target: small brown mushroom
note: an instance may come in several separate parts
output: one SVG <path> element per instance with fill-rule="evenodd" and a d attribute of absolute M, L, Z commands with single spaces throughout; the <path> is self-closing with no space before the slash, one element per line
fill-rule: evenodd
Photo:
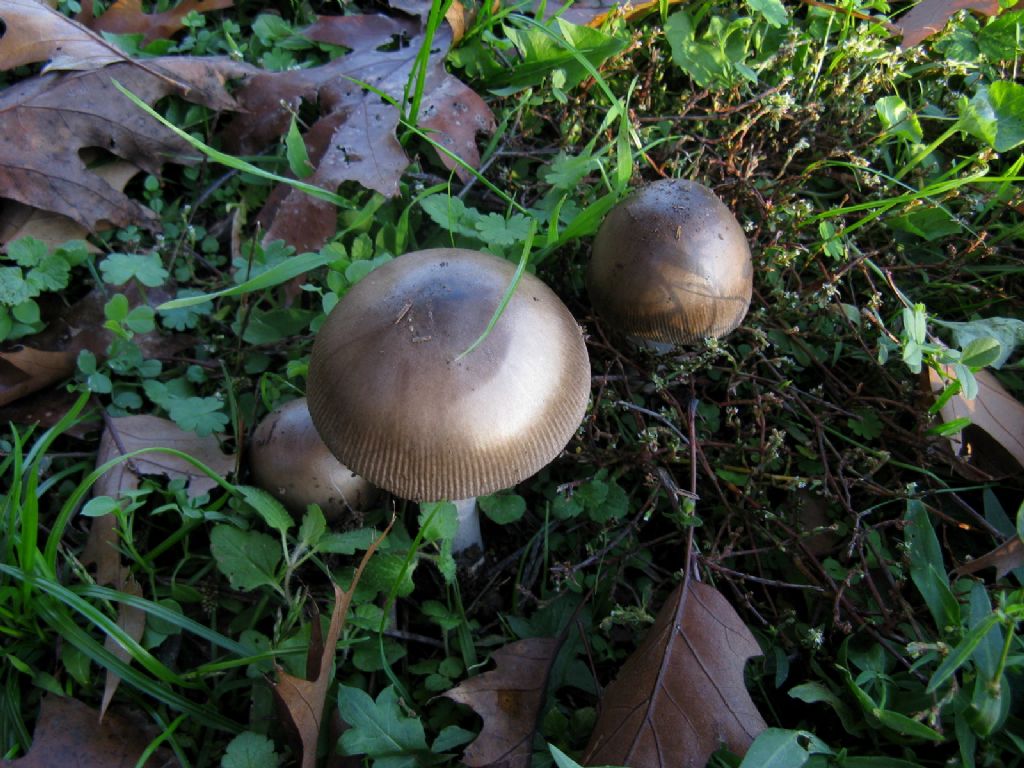
<path fill-rule="evenodd" d="M 311 353 L 307 390 L 311 415 L 322 438 L 340 460 L 376 485 L 404 498 L 420 501 L 468 499 L 515 485 L 554 459 L 576 431 L 590 396 L 590 365 L 581 329 L 559 298 L 540 279 L 525 273 L 502 315 L 483 343 L 466 355 L 467 350 L 484 331 L 515 273 L 514 264 L 492 255 L 463 249 L 435 249 L 407 254 L 377 268 L 342 297 L 319 331 Z"/>
<path fill-rule="evenodd" d="M 313 425 L 305 397 L 287 403 L 266 416 L 256 428 L 249 451 L 249 464 L 255 483 L 279 499 L 293 514 L 301 515 L 311 503 L 319 504 L 329 522 L 363 510 L 373 502 L 377 491 L 369 482 L 341 464 L 322 441 Z"/>
<path fill-rule="evenodd" d="M 726 205 L 707 187 L 689 180 L 660 180 L 634 192 L 610 211 L 595 237 L 587 279 L 588 290 L 595 311 L 610 328 L 625 335 L 652 342 L 687 345 L 707 337 L 721 337 L 737 327 L 746 314 L 751 299 L 753 270 L 749 246 L 741 226 Z"/>

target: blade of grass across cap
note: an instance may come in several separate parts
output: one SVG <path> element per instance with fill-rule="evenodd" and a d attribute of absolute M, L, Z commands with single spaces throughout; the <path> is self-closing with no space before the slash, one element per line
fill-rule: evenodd
<path fill-rule="evenodd" d="M 325 265 L 337 259 L 337 255 L 321 251 L 304 253 L 277 264 L 256 276 L 238 285 L 204 294 L 174 299 L 163 303 L 155 308 L 159 311 L 163 311 L 183 308 L 206 302 L 217 298 L 241 295 L 267 289 L 284 283 L 300 275 Z"/>
<path fill-rule="evenodd" d="M 526 267 L 529 262 L 532 245 L 537 228 L 536 219 L 530 218 L 529 230 L 525 239 L 523 250 L 513 277 L 495 311 L 482 334 L 464 351 L 455 358 L 456 362 L 460 361 L 484 342 L 499 320 L 518 286 Z"/>
<path fill-rule="evenodd" d="M 331 203 L 341 208 L 353 208 L 352 203 L 344 198 L 317 186 L 270 172 L 234 156 L 217 150 L 174 125 L 116 80 L 112 80 L 114 86 L 141 110 L 212 160 L 228 167 L 263 178 L 292 186 L 314 197 Z"/>

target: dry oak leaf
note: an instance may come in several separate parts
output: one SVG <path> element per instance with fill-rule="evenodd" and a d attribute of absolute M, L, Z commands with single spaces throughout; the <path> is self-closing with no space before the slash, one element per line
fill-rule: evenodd
<path fill-rule="evenodd" d="M 57 351 L 46 351 L 24 346 L 20 346 L 7 351 L 0 352 L 0 405 L 6 405 L 26 395 L 49 386 L 71 376 L 75 369 L 77 353 L 69 350 Z"/>
<path fill-rule="evenodd" d="M 42 242 L 52 249 L 71 240 L 84 240 L 89 233 L 85 228 L 72 219 L 61 214 L 29 206 L 10 200 L 0 205 L 0 247 L 20 238 L 30 236 Z M 137 166 L 121 159 L 95 166 L 90 166 L 90 170 L 117 191 L 123 191 L 128 182 L 141 171 Z M 100 249 L 88 241 L 86 246 L 90 252 L 98 253 Z M 98 229 L 103 230 L 102 224 Z"/>
<path fill-rule="evenodd" d="M 92 2 L 82 3 L 82 12 L 78 15 L 77 20 L 94 30 L 118 34 L 141 34 L 143 46 L 157 39 L 171 37 L 184 27 L 183 18 L 191 12 L 201 13 L 233 7 L 233 0 L 184 0 L 174 7 L 162 12 L 144 13 L 140 0 L 116 0 L 98 19 L 92 15 Z"/>
<path fill-rule="evenodd" d="M 762 654 L 757 642 L 727 600 L 714 587 L 694 582 L 680 585 L 668 599 L 639 647 L 627 660 L 603 696 L 600 715 L 585 753 L 584 765 L 625 765 L 631 768 L 703 768 L 714 751 L 723 743 L 736 754 L 743 755 L 753 740 L 767 726 L 744 686 L 743 669 L 747 659 Z"/>
<path fill-rule="evenodd" d="M 112 83 L 115 79 L 150 105 L 171 93 L 216 110 L 231 110 L 237 106 L 225 89 L 225 80 L 251 72 L 252 68 L 224 59 L 168 57 L 147 60 L 147 70 L 126 62 L 87 72 L 55 73 L 22 81 L 0 92 L 0 188 L 2 196 L 30 206 L 61 213 L 94 232 L 103 220 L 119 227 L 134 224 L 153 226 L 159 219 L 85 166 L 79 154 L 82 149 L 96 147 L 123 158 L 154 175 L 165 160 L 190 163 L 197 160 L 187 144 L 134 106 Z M 162 72 L 166 77 L 157 76 L 150 70 Z"/>
<path fill-rule="evenodd" d="M 277 73 L 267 72 L 252 77 L 235 95 L 246 113 L 236 117 L 225 132 L 232 149 L 245 155 L 259 151 L 286 133 L 292 114 L 305 102 L 318 105 L 321 116 L 304 135 L 314 173 L 304 181 L 332 191 L 348 180 L 390 197 L 399 194 L 398 182 L 409 161 L 395 135 L 399 122 L 398 110 L 361 83 L 401 101 L 423 39 L 422 20 L 373 15 L 321 17 L 301 33 L 312 40 L 345 47 L 350 51 L 327 64 L 309 69 Z M 417 122 L 440 145 L 470 166 L 478 167 L 480 159 L 475 137 L 494 130 L 494 116 L 482 98 L 444 70 L 443 58 L 451 39 L 447 29 L 437 33 L 425 76 L 423 94 Z M 318 249 L 336 230 L 337 208 L 284 185 L 275 190 L 259 217 L 266 230 L 266 240 L 283 239 L 301 251 Z M 443 152 L 438 153 L 442 162 L 464 178 L 468 177 L 464 168 Z"/>
<path fill-rule="evenodd" d="M 144 448 L 174 448 L 200 461 L 219 475 L 225 475 L 234 468 L 235 458 L 223 453 L 216 438 L 183 431 L 172 422 L 149 415 L 138 415 L 110 419 L 100 441 L 95 465 L 100 466 L 120 455 Z M 216 481 L 179 456 L 168 453 L 152 452 L 118 463 L 99 478 L 93 488 L 93 494 L 119 498 L 124 492 L 138 488 L 141 476 L 154 475 L 187 479 L 187 494 L 194 497 L 215 487 Z M 113 515 L 103 515 L 92 520 L 88 539 L 80 559 L 83 565 L 96 565 L 95 581 L 102 585 L 111 585 L 118 591 L 141 597 L 142 589 L 128 570 L 122 566 L 118 546 L 117 524 Z M 137 608 L 121 602 L 118 607 L 117 623 L 133 640 L 140 641 L 145 630 L 145 613 Z M 105 714 L 121 680 L 120 676 L 108 668 L 100 712 Z M 130 662 L 131 654 L 109 635 L 105 641 L 105 648 L 125 663 Z"/>
<path fill-rule="evenodd" d="M 335 602 L 326 638 L 318 649 L 311 641 L 307 663 L 307 679 L 298 678 L 277 667 L 277 681 L 273 685 L 274 696 L 279 708 L 283 711 L 301 744 L 301 768 L 316 768 L 317 747 L 323 722 L 323 712 L 327 690 L 331 682 L 337 642 L 344 627 L 350 605 L 363 572 L 370 559 L 390 530 L 394 519 L 368 549 L 357 567 L 348 590 L 342 590 L 338 585 L 334 584 Z M 319 635 L 318 624 L 312 634 L 314 641 Z M 319 622 L 319 614 L 313 620 Z"/>
<path fill-rule="evenodd" d="M 22 344 L 0 352 L 0 406 L 6 405 L 69 377 L 74 373 L 79 352 L 86 348 L 98 357 L 104 357 L 113 334 L 103 326 L 105 319 L 104 308 L 107 298 L 101 290 L 93 290 L 69 307 L 59 302 L 47 302 L 45 296 L 39 300 L 43 305 L 43 320 L 49 324 L 44 330 L 24 339 Z M 184 334 L 166 335 L 154 330 L 134 337 L 144 356 L 151 357 L 173 354 L 195 343 L 192 338 Z M 131 286 L 125 291 L 131 306 L 137 306 L 144 298 L 136 287 Z M 166 299 L 163 290 L 148 291 L 146 298 L 156 303 Z"/>
<path fill-rule="evenodd" d="M 964 564 L 955 569 L 954 574 L 959 575 L 967 575 L 989 567 L 994 567 L 996 571 L 996 581 L 1000 580 L 1010 572 L 1018 568 L 1024 567 L 1024 542 L 1020 537 L 1014 536 L 988 553 Z"/>
<path fill-rule="evenodd" d="M 100 724 L 98 711 L 75 699 L 48 695 L 43 697 L 30 751 L 23 757 L 11 761 L 0 759 L 0 768 L 53 768 L 57 766 L 73 766 L 77 768 L 134 768 L 155 735 L 147 723 L 136 716 L 113 712 Z M 171 768 L 179 765 L 172 752 L 164 746 L 156 750 L 144 763 L 144 768 Z"/>
<path fill-rule="evenodd" d="M 25 64 L 48 61 L 46 70 L 73 69 L 93 69 L 124 60 L 124 54 L 97 34 L 38 0 L 0 0 L 0 29 L 5 30 L 0 36 L 0 70 L 10 69 Z"/>
<path fill-rule="evenodd" d="M 558 640 L 550 638 L 528 638 L 508 644 L 491 654 L 496 665 L 495 669 L 472 678 L 442 695 L 470 707 L 483 718 L 484 724 L 478 737 L 466 748 L 462 762 L 471 768 L 490 766 L 494 768 L 526 768 L 530 761 L 539 711 L 544 701 L 549 671 L 558 650 Z"/>
<path fill-rule="evenodd" d="M 923 0 L 899 18 L 896 27 L 902 34 L 901 47 L 906 48 L 914 47 L 930 37 L 942 31 L 949 19 L 960 10 L 969 10 L 985 16 L 993 16 L 998 14 L 1001 8 L 999 0 Z"/>
<path fill-rule="evenodd" d="M 962 418 L 968 418 L 973 425 L 983 430 L 1005 449 L 1020 466 L 1024 468 L 1024 405 L 1007 392 L 992 373 L 985 369 L 974 373 L 978 388 L 977 396 L 971 401 L 958 394 L 952 397 L 940 410 L 941 417 L 946 423 Z M 929 368 L 929 379 L 934 393 L 944 389 L 944 383 L 938 373 Z M 955 452 L 959 453 L 962 447 L 962 438 L 957 434 L 949 438 Z M 951 376 L 953 372 L 951 368 L 947 368 L 946 373 Z"/>

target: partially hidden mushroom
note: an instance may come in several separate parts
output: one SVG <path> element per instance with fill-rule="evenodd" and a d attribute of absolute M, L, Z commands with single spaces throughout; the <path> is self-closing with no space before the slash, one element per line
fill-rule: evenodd
<path fill-rule="evenodd" d="M 253 434 L 248 454 L 249 466 L 256 484 L 276 497 L 295 515 L 300 515 L 314 502 L 321 507 L 327 520 L 332 522 L 362 511 L 371 505 L 376 495 L 374 486 L 342 464 L 321 440 L 311 420 L 306 399 L 300 398 L 289 402 L 270 413 L 259 424 Z"/>
<path fill-rule="evenodd" d="M 570 440 L 584 415 L 590 391 L 590 365 L 581 329 L 558 296 L 539 279 L 525 273 L 497 323 L 479 346 L 467 352 L 485 329 L 514 276 L 514 265 L 493 255 L 462 249 L 433 249 L 406 254 L 377 268 L 349 290 L 329 315 L 316 336 L 310 359 L 307 389 L 311 417 L 325 443 L 342 462 L 379 487 L 413 501 L 467 500 L 516 485 L 553 460 Z M 482 543 L 475 502 L 461 504 L 455 551 Z"/>
<path fill-rule="evenodd" d="M 719 338 L 735 329 L 743 320 L 751 300 L 753 272 L 751 254 L 743 229 L 727 206 L 708 188 L 691 180 L 659 180 L 632 193 L 610 211 L 595 237 L 587 278 L 588 291 L 596 313 L 611 330 L 655 346 L 695 343 L 707 337 Z"/>

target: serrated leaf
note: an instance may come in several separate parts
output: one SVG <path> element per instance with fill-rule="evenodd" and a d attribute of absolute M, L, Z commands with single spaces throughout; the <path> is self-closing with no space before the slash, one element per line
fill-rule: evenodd
<path fill-rule="evenodd" d="M 428 541 L 450 540 L 454 538 L 458 529 L 458 511 L 456 505 L 450 502 L 421 503 L 418 521 L 422 531 L 423 540 Z"/>
<path fill-rule="evenodd" d="M 221 768 L 276 768 L 280 763 L 280 758 L 276 753 L 274 743 L 264 735 L 246 731 L 236 736 L 226 747 L 220 763 Z"/>
<path fill-rule="evenodd" d="M 298 537 L 300 542 L 311 549 L 316 549 L 326 532 L 326 520 L 323 512 L 318 505 L 310 505 L 307 510 L 304 516 L 299 530 Z"/>
<path fill-rule="evenodd" d="M 387 686 L 374 701 L 364 690 L 339 684 L 338 697 L 338 712 L 350 728 L 343 733 L 340 744 L 346 755 L 364 754 L 373 759 L 375 766 L 390 768 L 415 768 L 418 764 L 417 755 L 428 750 L 422 723 L 416 718 L 405 715 L 400 707 L 398 696 L 393 686 Z"/>
<path fill-rule="evenodd" d="M 158 287 L 164 284 L 169 276 L 158 255 L 154 253 L 140 254 L 110 253 L 99 265 L 104 282 L 113 285 L 122 285 L 134 278 L 147 287 Z"/>
<path fill-rule="evenodd" d="M 217 525 L 210 533 L 211 551 L 218 568 L 229 580 L 233 588 L 245 591 L 265 586 L 277 587 L 276 571 L 283 555 L 280 542 L 269 535 L 254 531 L 243 531 L 230 525 Z"/>
<path fill-rule="evenodd" d="M 236 488 L 245 500 L 260 516 L 268 526 L 284 534 L 293 526 L 293 519 L 281 502 L 265 491 L 259 488 L 239 484 Z"/>
<path fill-rule="evenodd" d="M 228 423 L 228 417 L 223 411 L 223 403 L 216 397 L 188 397 L 171 399 L 168 403 L 168 410 L 170 418 L 183 430 L 195 432 L 198 436 L 207 436 L 224 430 Z"/>
<path fill-rule="evenodd" d="M 339 533 L 328 533 L 321 539 L 316 548 L 319 552 L 344 555 L 352 555 L 358 550 L 367 549 L 378 535 L 375 530 L 366 528 Z"/>
<path fill-rule="evenodd" d="M 28 236 L 16 239 L 6 245 L 7 257 L 13 260 L 20 266 L 25 267 L 32 267 L 38 265 L 50 252 L 46 244 L 34 237 Z"/>

